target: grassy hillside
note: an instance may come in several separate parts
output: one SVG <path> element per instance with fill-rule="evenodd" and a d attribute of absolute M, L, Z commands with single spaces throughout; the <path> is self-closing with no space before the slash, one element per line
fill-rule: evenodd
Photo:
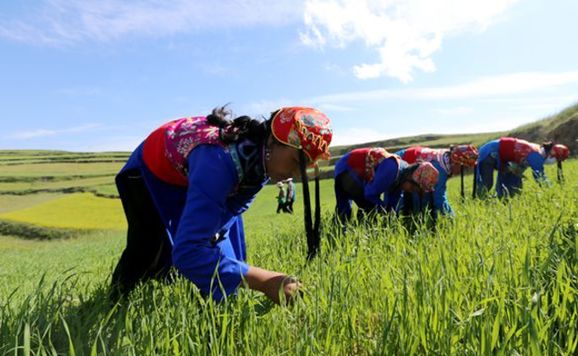
<path fill-rule="evenodd" d="M 424 354 L 576 354 L 578 341 L 578 161 L 572 160 L 566 166 L 566 185 L 540 189 L 529 179 L 523 195 L 509 201 L 459 201 L 459 180 L 451 179 L 449 185 L 450 200 L 458 215 L 453 219 L 441 219 L 435 232 L 423 228 L 411 233 L 397 220 L 383 220 L 380 225 L 355 226 L 344 237 L 331 227 L 330 215 L 334 204 L 331 179 L 321 182 L 325 222 L 322 253 L 313 263 L 306 264 L 301 202 L 296 203 L 296 215 L 275 214 L 275 186 L 266 186 L 244 216 L 249 263 L 299 276 L 306 288 L 302 299 L 289 308 L 274 307 L 261 294 L 241 289 L 238 296 L 222 304 L 216 304 L 201 297 L 193 286 L 181 277 L 172 285 L 147 283 L 136 290 L 125 304 L 113 306 L 107 300 L 106 291 L 111 272 L 124 246 L 126 232 L 115 230 L 90 231 L 75 238 L 38 241 L 0 235 L 0 354 L 80 354 Z M 50 207 L 55 220 L 65 219 L 70 213 L 58 197 L 46 199 L 25 210 L 12 210 L 31 222 L 46 215 L 45 207 Z M 105 221 L 120 214 L 120 210 L 104 209 L 83 213 Z M 88 194 L 73 194 L 74 206 L 81 211 Z M 548 167 L 547 174 L 554 178 L 554 167 Z M 79 218 L 76 228 L 86 224 Z"/>
<path fill-rule="evenodd" d="M 522 138 L 536 142 L 548 141 L 549 140 L 567 145 L 570 148 L 572 156 L 578 154 L 578 103 L 569 107 L 557 114 L 550 116 L 538 121 L 520 127 L 509 133 L 513 136 Z"/>
<path fill-rule="evenodd" d="M 381 141 L 377 141 L 353 145 L 341 146 L 336 146 L 331 148 L 332 156 L 340 156 L 355 148 L 366 147 L 385 147 L 389 152 L 394 152 L 398 150 L 409 146 L 418 145 L 439 148 L 446 148 L 453 144 L 473 144 L 478 146 L 497 137 L 504 136 L 508 132 L 491 132 L 487 133 L 467 134 L 444 135 L 442 134 L 429 134 L 390 139 Z"/>
<path fill-rule="evenodd" d="M 448 135 L 422 135 L 391 139 L 354 145 L 342 146 L 336 146 L 331 148 L 332 156 L 337 157 L 355 148 L 362 147 L 383 147 L 387 149 L 391 152 L 413 145 L 417 145 L 440 148 L 447 147 L 452 144 L 472 144 L 478 146 L 490 140 L 503 136 L 510 136 L 517 137 L 540 143 L 540 142 L 550 140 L 569 146 L 573 155 L 578 154 L 578 103 L 567 108 L 556 114 L 520 127 L 510 131 L 470 134 Z"/>

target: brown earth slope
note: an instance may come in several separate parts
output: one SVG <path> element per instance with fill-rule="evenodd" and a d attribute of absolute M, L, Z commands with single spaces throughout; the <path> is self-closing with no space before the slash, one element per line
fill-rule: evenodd
<path fill-rule="evenodd" d="M 521 138 L 538 143 L 545 141 L 550 141 L 567 145 L 570 149 L 572 157 L 578 155 L 578 104 L 575 104 L 557 114 L 528 125 L 523 126 L 514 130 L 509 133 L 510 136 Z"/>

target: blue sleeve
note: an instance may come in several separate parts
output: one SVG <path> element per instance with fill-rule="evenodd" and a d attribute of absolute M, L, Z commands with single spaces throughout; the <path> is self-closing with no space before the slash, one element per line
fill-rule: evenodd
<path fill-rule="evenodd" d="M 256 195 L 262 188 L 268 180 L 267 180 L 258 185 L 252 186 L 252 187 L 240 189 L 229 197 L 227 200 L 227 207 L 230 213 L 234 215 L 239 215 L 245 212 L 249 207 L 255 199 Z"/>
<path fill-rule="evenodd" d="M 190 280 L 206 295 L 212 293 L 214 300 L 220 300 L 223 296 L 223 292 L 228 295 L 235 292 L 248 270 L 248 265 L 237 258 L 231 249 L 224 249 L 214 241 L 215 235 L 225 233 L 234 217 L 227 209 L 227 197 L 235 188 L 238 180 L 234 165 L 231 158 L 224 149 L 218 146 L 202 145 L 194 149 L 190 154 L 188 160 L 188 185 L 186 201 L 174 241 L 172 256 L 174 266 L 186 277 Z"/>
<path fill-rule="evenodd" d="M 544 182 L 542 181 L 547 181 L 544 171 L 544 158 L 539 153 L 535 152 L 531 152 L 527 157 L 528 164 L 532 170 L 533 178 L 539 183 Z"/>
<path fill-rule="evenodd" d="M 406 149 L 402 149 L 400 150 L 399 150 L 396 152 L 394 154 L 402 158 L 402 160 L 406 151 Z"/>
<path fill-rule="evenodd" d="M 434 210 L 439 211 L 445 214 L 454 214 L 447 198 L 447 183 L 448 175 L 438 162 L 434 162 L 434 166 L 439 172 L 439 177 L 438 182 L 435 187 L 434 193 Z"/>
<path fill-rule="evenodd" d="M 340 174 L 349 169 L 348 161 L 350 154 L 351 153 L 348 153 L 344 155 L 335 163 L 334 173 L 334 177 L 336 177 Z"/>
<path fill-rule="evenodd" d="M 396 159 L 386 159 L 377 166 L 373 180 L 365 186 L 364 194 L 366 199 L 372 203 L 385 209 L 388 205 L 389 194 L 384 194 L 384 200 L 382 200 L 380 196 L 384 193 L 389 191 L 391 187 L 395 182 L 398 172 L 398 165 Z"/>

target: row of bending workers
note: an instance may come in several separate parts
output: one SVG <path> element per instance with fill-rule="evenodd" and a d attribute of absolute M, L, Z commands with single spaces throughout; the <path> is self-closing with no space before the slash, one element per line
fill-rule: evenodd
<path fill-rule="evenodd" d="M 258 120 L 245 116 L 233 117 L 225 106 L 213 110 L 209 115 L 176 119 L 156 129 L 134 150 L 126 164 L 116 176 L 116 183 L 128 223 L 127 244 L 113 273 L 111 284 L 111 299 L 116 300 L 127 295 L 138 283 L 151 279 L 170 280 L 169 269 L 173 268 L 197 286 L 202 294 L 218 301 L 235 294 L 239 286 L 259 291 L 277 303 L 293 298 L 302 287 L 295 277 L 248 264 L 242 215 L 265 184 L 300 176 L 305 194 L 303 198 L 306 232 L 309 237 L 320 224 L 317 210 L 313 225 L 308 190 L 307 168 L 314 167 L 319 159 L 328 159 L 332 132 L 329 118 L 318 109 L 303 107 L 284 107 L 274 111 L 266 120 Z M 555 160 L 561 161 L 568 157 L 568 149 L 561 145 L 536 145 L 510 138 L 504 138 L 481 146 L 479 155 L 473 146 L 458 146 L 441 150 L 422 147 L 411 147 L 393 154 L 382 148 L 363 148 L 353 150 L 342 157 L 335 166 L 335 192 L 338 216 L 345 221 L 350 219 L 352 202 L 356 203 L 362 212 L 397 212 L 404 193 L 409 196 L 413 210 L 423 207 L 429 198 L 436 209 L 445 214 L 453 214 L 446 195 L 446 181 L 464 166 L 472 167 L 477 158 L 476 178 L 480 181 L 479 188 L 489 189 L 494 168 L 498 170 L 498 186 L 510 190 L 508 173 L 501 171 L 505 167 L 514 167 L 519 170 L 530 165 L 536 176 L 544 179 L 543 164 Z M 521 187 L 521 182 L 515 181 L 514 186 Z M 316 178 L 316 193 L 319 187 Z"/>
<path fill-rule="evenodd" d="M 464 145 L 452 146 L 446 149 L 437 149 L 415 146 L 400 150 L 392 154 L 381 148 L 361 148 L 355 149 L 341 157 L 336 164 L 334 175 L 335 181 L 336 212 L 341 222 L 347 222 L 351 217 L 352 202 L 356 203 L 359 215 L 366 215 L 368 211 L 379 212 L 398 212 L 417 213 L 429 208 L 444 215 L 455 215 L 447 197 L 446 180 L 463 172 L 464 168 L 474 169 L 475 191 L 476 196 L 486 196 L 493 187 L 494 170 L 497 170 L 496 196 L 513 195 L 519 192 L 522 187 L 522 178 L 526 168 L 531 168 L 533 176 L 539 184 L 550 184 L 544 173 L 544 164 L 560 163 L 569 157 L 569 150 L 566 146 L 549 142 L 540 145 L 516 138 L 503 137 L 480 146 L 479 152 L 473 145 Z M 420 171 L 428 174 L 416 174 Z"/>
<path fill-rule="evenodd" d="M 435 149 L 418 146 L 409 147 L 392 154 L 381 148 L 364 148 L 356 149 L 343 156 L 336 164 L 335 177 L 336 212 L 342 222 L 347 221 L 351 216 L 351 202 L 355 201 L 362 216 L 371 210 L 415 213 L 423 211 L 428 207 L 443 214 L 453 215 L 453 211 L 447 197 L 446 188 L 447 179 L 461 172 L 462 167 L 473 168 L 479 153 L 473 145 L 461 145 L 444 149 Z M 377 197 L 384 195 L 383 201 Z M 403 194 L 405 199 L 400 199 Z"/>
<path fill-rule="evenodd" d="M 493 186 L 494 170 L 498 171 L 495 186 L 497 196 L 512 195 L 519 193 L 522 186 L 522 178 L 525 170 L 530 167 L 534 179 L 540 184 L 550 184 L 544 173 L 544 165 L 558 162 L 560 168 L 562 162 L 569 157 L 570 151 L 565 145 L 548 142 L 541 145 L 533 143 L 520 139 L 508 137 L 503 137 L 487 143 L 480 147 L 479 154 L 475 170 L 476 190 L 475 194 L 479 196 L 489 193 Z"/>

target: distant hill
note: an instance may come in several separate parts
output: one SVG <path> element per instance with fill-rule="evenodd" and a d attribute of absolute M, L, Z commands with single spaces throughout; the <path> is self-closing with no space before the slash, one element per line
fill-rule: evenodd
<path fill-rule="evenodd" d="M 578 155 L 578 103 L 565 109 L 559 113 L 529 124 L 516 128 L 509 133 L 510 135 L 539 143 L 550 140 L 556 143 L 561 143 L 567 145 L 570 149 L 572 157 Z"/>
<path fill-rule="evenodd" d="M 570 149 L 574 157 L 578 152 L 578 103 L 567 108 L 556 114 L 534 122 L 519 127 L 510 131 L 469 134 L 448 135 L 438 134 L 428 134 L 398 138 L 352 145 L 335 146 L 331 148 L 333 160 L 328 164 L 330 165 L 340 156 L 354 148 L 365 147 L 383 147 L 392 152 L 413 145 L 417 145 L 440 148 L 441 147 L 447 147 L 452 144 L 473 144 L 478 146 L 490 140 L 505 136 L 512 136 L 538 143 L 549 140 L 567 145 Z"/>
<path fill-rule="evenodd" d="M 487 133 L 463 134 L 454 134 L 450 135 L 438 134 L 428 134 L 398 138 L 384 140 L 352 145 L 336 146 L 331 148 L 332 157 L 338 157 L 353 149 L 363 147 L 383 147 L 392 152 L 414 145 L 418 145 L 437 148 L 448 147 L 453 144 L 473 144 L 478 146 L 490 140 L 506 135 L 508 132 L 489 132 Z"/>

